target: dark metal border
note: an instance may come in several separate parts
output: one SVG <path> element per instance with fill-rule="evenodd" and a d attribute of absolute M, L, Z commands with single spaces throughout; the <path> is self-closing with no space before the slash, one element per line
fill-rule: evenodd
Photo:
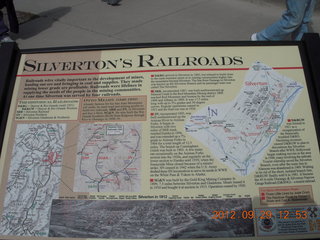
<path fill-rule="evenodd" d="M 320 150 L 320 38 L 318 34 L 311 34 L 309 33 L 304 35 L 300 49 L 300 54 L 302 62 L 304 67 L 304 71 L 308 89 L 309 96 L 313 114 L 313 118 L 317 134 L 318 144 Z"/>
<path fill-rule="evenodd" d="M 171 47 L 200 47 L 204 46 L 221 47 L 229 47 L 236 46 L 234 47 L 247 46 L 281 46 L 296 45 L 301 42 L 295 41 L 277 41 L 271 42 L 263 41 L 265 42 L 259 41 L 198 41 L 196 42 L 168 42 L 146 43 L 141 43 L 119 44 L 102 45 L 86 46 L 87 45 L 81 46 L 59 47 L 47 48 L 43 48 L 25 49 L 21 50 L 21 54 L 42 53 L 47 53 L 62 52 L 67 51 L 69 52 L 80 51 L 109 50 L 126 49 L 150 48 Z"/>
<path fill-rule="evenodd" d="M 1 152 L 3 141 L 3 137 L 4 137 L 8 114 L 10 107 L 11 99 L 15 82 L 15 74 L 18 69 L 18 62 L 20 58 L 19 48 L 18 48 L 16 43 L 3 43 L 0 48 L 0 152 Z"/>

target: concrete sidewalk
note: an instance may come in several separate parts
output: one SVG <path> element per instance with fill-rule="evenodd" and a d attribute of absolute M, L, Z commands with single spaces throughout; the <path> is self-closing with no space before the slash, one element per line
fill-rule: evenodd
<path fill-rule="evenodd" d="M 274 3 L 270 0 L 266 1 L 260 0 L 122 0 L 119 6 L 111 6 L 100 0 L 15 0 L 16 10 L 29 13 L 36 14 L 36 18 L 20 25 L 20 34 L 13 36 L 21 49 L 69 46 L 128 43 L 165 42 L 198 41 L 230 41 L 249 40 L 252 33 L 258 31 L 279 19 L 284 9 L 284 4 Z M 316 32 L 320 32 L 320 12 L 316 11 L 312 28 Z"/>

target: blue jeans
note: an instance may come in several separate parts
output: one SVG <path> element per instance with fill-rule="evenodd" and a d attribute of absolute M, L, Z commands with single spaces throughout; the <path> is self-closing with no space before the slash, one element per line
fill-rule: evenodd
<path fill-rule="evenodd" d="M 301 40 L 304 33 L 308 32 L 308 25 L 311 21 L 317 0 L 286 0 L 287 10 L 283 14 L 280 20 L 279 20 L 270 26 L 266 28 L 257 34 L 257 38 L 259 41 L 276 40 L 283 40 L 287 38 L 291 33 L 291 38 L 294 40 Z"/>
<path fill-rule="evenodd" d="M 3 20 L 3 14 L 1 10 L 0 11 L 0 37 L 8 33 L 9 29 L 8 28 L 5 24 Z"/>

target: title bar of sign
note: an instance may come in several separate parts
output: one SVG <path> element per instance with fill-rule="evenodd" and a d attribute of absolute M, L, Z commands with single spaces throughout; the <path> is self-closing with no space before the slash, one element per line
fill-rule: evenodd
<path fill-rule="evenodd" d="M 29 59 L 25 60 L 24 65 L 23 72 L 40 72 L 63 71 L 81 71 L 98 70 L 123 69 L 128 69 L 134 67 L 140 68 L 149 67 L 157 67 L 155 68 L 164 67 L 188 67 L 192 66 L 196 67 L 213 66 L 236 66 L 243 65 L 243 58 L 239 56 L 230 56 L 208 57 L 201 56 L 201 57 L 190 56 L 184 57 L 156 57 L 150 54 L 145 55 L 138 55 L 136 59 L 125 59 L 121 58 L 112 60 L 96 60 L 74 61 L 43 62 L 33 59 Z"/>

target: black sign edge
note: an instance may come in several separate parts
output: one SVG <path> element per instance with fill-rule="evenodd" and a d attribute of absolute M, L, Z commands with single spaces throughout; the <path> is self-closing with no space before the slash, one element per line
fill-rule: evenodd
<path fill-rule="evenodd" d="M 308 33 L 304 35 L 303 39 L 299 48 L 301 60 L 304 68 L 304 72 L 306 80 L 309 96 L 309 98 L 313 115 L 313 119 L 315 126 L 318 144 L 320 150 L 320 39 L 319 34 Z M 318 64 L 318 67 L 315 66 Z"/>
<path fill-rule="evenodd" d="M 8 118 L 9 109 L 10 109 L 13 91 L 15 85 L 16 79 L 16 74 L 15 74 L 18 70 L 20 58 L 20 50 L 15 42 L 11 43 L 5 43 L 1 45 L 0 50 L 0 109 L 0 154 L 3 146 L 3 141 L 6 129 L 7 122 Z"/>

